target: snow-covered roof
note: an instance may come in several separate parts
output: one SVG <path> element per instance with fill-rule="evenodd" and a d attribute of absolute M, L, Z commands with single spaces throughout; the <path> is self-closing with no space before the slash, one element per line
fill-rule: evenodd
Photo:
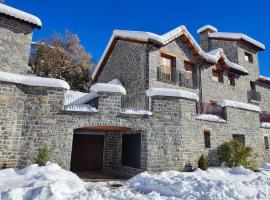
<path fill-rule="evenodd" d="M 212 57 L 212 59 L 216 64 L 222 57 L 224 61 L 227 66 L 231 69 L 241 72 L 245 74 L 249 74 L 249 72 L 242 66 L 237 64 L 230 61 L 229 60 L 225 54 L 222 48 L 218 48 L 218 49 L 213 50 L 207 53 L 208 55 Z"/>
<path fill-rule="evenodd" d="M 260 125 L 261 128 L 265 128 L 270 129 L 270 123 L 268 122 L 262 122 Z"/>
<path fill-rule="evenodd" d="M 40 28 L 42 27 L 42 23 L 40 19 L 37 17 L 28 13 L 22 11 L 6 5 L 1 3 L 0 4 L 0 13 L 7 15 L 11 17 L 13 17 L 20 20 L 30 23 Z"/>
<path fill-rule="evenodd" d="M 221 50 L 215 50 L 212 52 L 206 53 L 200 46 L 194 38 L 189 32 L 186 28 L 186 27 L 182 25 L 162 35 L 155 34 L 155 33 L 139 31 L 116 30 L 114 31 L 98 63 L 95 67 L 92 73 L 92 78 L 95 79 L 106 56 L 113 43 L 113 41 L 117 38 L 121 38 L 137 40 L 145 42 L 152 41 L 153 41 L 160 44 L 161 45 L 165 45 L 182 35 L 184 34 L 189 40 L 190 42 L 197 51 L 199 55 L 200 55 L 207 61 L 213 63 L 217 63 L 221 55 L 225 55 L 222 49 L 222 52 L 218 52 Z M 227 65 L 231 68 L 245 73 L 248 74 L 248 72 L 245 68 L 241 66 L 231 62 L 227 59 Z M 222 54 L 218 57 L 217 54 Z"/>
<path fill-rule="evenodd" d="M 198 116 L 197 115 L 196 119 L 208 121 L 215 122 L 226 122 L 226 121 L 218 116 L 210 114 L 202 114 Z"/>
<path fill-rule="evenodd" d="M 32 76 L 28 76 L 16 74 L 5 72 L 0 72 L 0 81 L 8 82 L 26 85 L 33 86 L 45 87 L 58 88 L 63 88 L 69 90 L 70 88 L 69 84 L 66 81 L 58 79 L 50 78 L 36 77 Z"/>
<path fill-rule="evenodd" d="M 229 107 L 238 108 L 251 111 L 260 112 L 260 107 L 258 107 L 258 106 L 246 103 L 240 102 L 229 100 L 228 100 L 223 99 L 219 101 L 218 104 L 219 105 L 223 107 Z"/>
<path fill-rule="evenodd" d="M 260 75 L 259 79 L 263 81 L 265 81 L 270 82 L 270 77 L 267 77 Z"/>
<path fill-rule="evenodd" d="M 197 32 L 198 34 L 206 30 L 209 30 L 207 29 L 214 31 L 212 32 L 217 32 L 218 31 L 217 28 L 213 27 L 215 26 L 210 25 L 206 25 L 202 27 L 197 30 Z"/>
<path fill-rule="evenodd" d="M 95 93 L 103 91 L 104 92 L 109 92 L 122 93 L 120 94 L 126 95 L 126 90 L 122 85 L 120 81 L 116 79 L 113 80 L 107 83 L 97 83 L 91 86 L 90 91 L 97 92 Z"/>
<path fill-rule="evenodd" d="M 265 45 L 246 35 L 241 33 L 237 33 L 223 32 L 211 32 L 213 33 L 208 33 L 209 38 L 219 38 L 224 39 L 239 40 L 243 40 L 259 48 L 260 49 L 265 50 Z"/>
<path fill-rule="evenodd" d="M 161 96 L 178 97 L 199 101 L 199 99 L 198 95 L 192 92 L 190 92 L 182 90 L 177 89 L 163 88 L 150 88 L 146 91 L 146 95 L 149 96 Z"/>
<path fill-rule="evenodd" d="M 97 112 L 97 109 L 88 104 L 82 104 L 80 105 L 66 105 L 64 106 L 64 110 L 69 111 L 85 112 Z"/>

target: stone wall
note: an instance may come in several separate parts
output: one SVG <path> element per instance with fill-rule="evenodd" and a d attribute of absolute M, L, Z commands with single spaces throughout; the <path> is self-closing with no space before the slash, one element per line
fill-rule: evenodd
<path fill-rule="evenodd" d="M 29 68 L 28 64 L 29 62 L 30 51 L 32 39 L 33 26 L 25 22 L 20 21 L 16 19 L 0 14 L 0 42 L 1 46 L 0 51 L 1 57 L 0 61 L 1 65 L 0 67 L 0 71 L 15 73 L 20 74 L 26 74 Z"/>

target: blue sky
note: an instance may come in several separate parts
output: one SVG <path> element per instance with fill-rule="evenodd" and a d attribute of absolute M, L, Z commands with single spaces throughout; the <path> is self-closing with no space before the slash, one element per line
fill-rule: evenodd
<path fill-rule="evenodd" d="M 261 74 L 270 76 L 270 2 L 266 0 L 259 0 L 255 1 L 247 0 L 233 0 L 219 1 L 171 0 L 164 1 L 154 0 L 115 0 L 111 1 L 99 0 L 95 1 L 79 0 L 75 1 L 67 0 L 18 0 L 6 0 L 6 4 L 36 15 L 41 18 L 43 25 L 42 30 L 35 30 L 34 35 L 34 40 L 45 38 L 56 32 L 62 32 L 66 29 L 78 34 L 82 43 L 89 52 L 98 60 L 102 53 L 114 29 L 123 29 L 149 31 L 155 33 L 162 34 L 180 25 L 185 25 L 198 41 L 196 30 L 207 23 L 215 26 L 221 31 L 234 32 L 242 32 L 265 44 L 267 51 L 259 53 Z"/>

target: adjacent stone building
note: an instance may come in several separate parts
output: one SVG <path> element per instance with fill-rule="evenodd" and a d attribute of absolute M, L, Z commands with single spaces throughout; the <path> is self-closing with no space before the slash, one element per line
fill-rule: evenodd
<path fill-rule="evenodd" d="M 41 28 L 41 23 L 38 18 L 0 3 L 0 163 L 0 167 L 24 167 L 34 162 L 38 151 L 44 144 L 48 145 L 52 162 L 56 162 L 73 171 L 89 171 L 93 170 L 120 176 L 131 176 L 142 171 L 189 170 L 197 167 L 198 159 L 202 153 L 206 155 L 211 165 L 217 165 L 217 147 L 225 141 L 235 139 L 254 149 L 254 154 L 251 160 L 259 166 L 270 161 L 269 139 L 270 135 L 270 79 L 259 75 L 258 52 L 265 49 L 264 45 L 244 34 L 219 32 L 212 26 L 208 25 L 199 29 L 200 46 L 185 27 L 181 26 L 163 35 L 146 32 L 115 30 L 99 62 L 93 71 L 92 77 L 96 82 L 90 89 L 89 94 L 70 90 L 69 85 L 62 80 L 28 76 L 28 64 L 33 28 Z"/>

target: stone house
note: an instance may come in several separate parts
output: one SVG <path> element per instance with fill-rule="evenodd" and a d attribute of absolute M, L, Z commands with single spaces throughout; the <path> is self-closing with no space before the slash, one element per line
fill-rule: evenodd
<path fill-rule="evenodd" d="M 254 155 L 251 159 L 259 166 L 270 160 L 269 140 L 270 134 L 270 79 L 259 75 L 258 52 L 265 49 L 264 45 L 244 34 L 219 32 L 215 27 L 208 25 L 198 29 L 200 46 L 183 25 L 163 35 L 146 32 L 115 30 L 99 62 L 93 71 L 92 77 L 96 82 L 90 89 L 89 94 L 70 90 L 69 85 L 63 80 L 30 76 L 28 72 L 28 63 L 32 39 L 33 28 L 41 28 L 41 22 L 37 17 L 2 4 L 0 4 L 0 159 L 0 167 L 23 167 L 33 163 L 39 149 L 46 143 L 49 147 L 52 162 L 61 163 L 65 168 L 75 171 L 86 171 L 97 170 L 120 176 L 131 176 L 142 171 L 189 170 L 196 167 L 200 154 L 205 154 L 212 166 L 217 164 L 217 147 L 225 141 L 235 139 L 254 149 Z"/>

